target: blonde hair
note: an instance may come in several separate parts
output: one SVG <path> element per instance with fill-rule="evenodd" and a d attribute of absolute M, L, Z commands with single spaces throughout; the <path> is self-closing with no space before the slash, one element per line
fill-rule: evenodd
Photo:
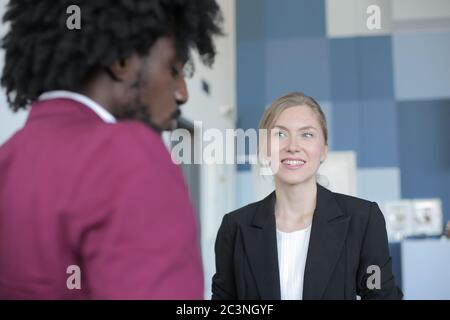
<path fill-rule="evenodd" d="M 292 92 L 276 99 L 271 105 L 264 113 L 260 121 L 259 129 L 265 129 L 269 130 L 272 129 L 275 123 L 283 111 L 291 107 L 300 106 L 306 106 L 310 107 L 312 111 L 316 114 L 323 133 L 326 146 L 328 143 L 328 134 L 326 118 L 320 106 L 312 97 L 308 96 L 303 93 L 299 92 Z"/>

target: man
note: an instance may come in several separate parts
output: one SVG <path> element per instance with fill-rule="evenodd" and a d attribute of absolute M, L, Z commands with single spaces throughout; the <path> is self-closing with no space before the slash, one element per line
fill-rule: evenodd
<path fill-rule="evenodd" d="M 197 50 L 205 63 L 212 64 L 215 54 L 213 36 L 220 34 L 220 12 L 215 0 L 133 0 L 27 1 L 11 0 L 4 18 L 11 26 L 4 39 L 5 63 L 1 83 L 6 89 L 10 106 L 14 110 L 25 109 L 31 103 L 31 111 L 25 126 L 0 148 L 0 299 L 197 299 L 203 297 L 203 278 L 193 211 L 180 170 L 173 164 L 160 136 L 160 131 L 174 129 L 180 105 L 187 101 L 188 95 L 183 70 L 191 48 Z M 67 28 L 68 8 L 76 4 L 80 18 L 80 29 Z"/>

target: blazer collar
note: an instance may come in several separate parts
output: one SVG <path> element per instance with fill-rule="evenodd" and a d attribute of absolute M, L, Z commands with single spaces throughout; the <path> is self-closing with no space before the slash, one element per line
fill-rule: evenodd
<path fill-rule="evenodd" d="M 306 264 L 305 269 L 303 295 L 303 299 L 321 299 L 327 284 L 343 248 L 351 216 L 344 215 L 332 192 L 317 184 L 316 209 L 314 213 Z M 266 300 L 273 299 L 281 299 L 276 232 L 276 224 L 274 212 L 276 196 L 274 191 L 264 199 L 261 200 L 252 219 L 250 224 L 243 233 L 244 240 L 251 267 L 262 299 Z"/>

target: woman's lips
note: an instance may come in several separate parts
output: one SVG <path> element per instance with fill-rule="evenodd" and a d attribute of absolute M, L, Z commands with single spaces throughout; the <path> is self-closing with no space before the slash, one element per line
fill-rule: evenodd
<path fill-rule="evenodd" d="M 302 159 L 298 158 L 286 158 L 281 161 L 282 165 L 288 169 L 298 169 L 304 167 L 304 166 L 306 163 L 306 161 Z"/>

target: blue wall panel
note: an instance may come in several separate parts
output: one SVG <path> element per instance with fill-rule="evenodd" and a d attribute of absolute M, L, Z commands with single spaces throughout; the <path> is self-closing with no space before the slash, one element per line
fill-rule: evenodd
<path fill-rule="evenodd" d="M 360 150 L 360 110 L 358 101 L 337 101 L 333 103 L 332 113 L 333 125 L 333 142 L 334 150 L 339 151 L 355 150 L 358 154 Z"/>
<path fill-rule="evenodd" d="M 450 100 L 432 100 L 428 101 L 398 102 L 399 130 L 399 140 L 402 196 L 406 198 L 440 197 L 443 201 L 444 221 L 450 221 L 450 127 L 449 123 L 450 117 Z"/>
<path fill-rule="evenodd" d="M 276 39 L 302 36 L 303 37 L 326 36 L 325 7 L 325 0 L 263 0 L 265 7 L 266 34 L 269 39 Z M 240 2 L 241 0 L 236 1 Z"/>
<path fill-rule="evenodd" d="M 280 96 L 291 91 L 301 91 L 319 100 L 329 100 L 330 94 L 329 86 L 330 80 L 330 73 L 328 53 L 328 40 L 324 37 L 318 37 L 314 38 L 295 38 L 284 40 L 268 40 L 266 44 L 267 48 L 266 55 L 266 66 L 267 70 L 266 79 L 266 102 L 269 103 Z"/>
<path fill-rule="evenodd" d="M 371 37 L 364 37 L 358 38 L 358 55 L 357 59 L 358 63 L 358 74 L 360 82 L 359 91 L 359 97 L 362 99 L 393 99 L 394 95 L 392 58 L 391 37 L 389 36 L 376 36 Z"/>
<path fill-rule="evenodd" d="M 393 37 L 393 45 L 395 73 L 395 90 L 397 99 L 402 100 L 409 100 L 449 98 L 450 94 L 450 32 L 444 32 L 440 33 L 399 34 Z"/>
<path fill-rule="evenodd" d="M 357 47 L 358 43 L 356 38 L 342 38 L 338 39 L 330 39 L 329 42 L 330 53 L 331 91 L 331 96 L 332 100 L 357 100 L 359 97 L 359 93 L 358 64 L 357 59 L 358 51 Z"/>
<path fill-rule="evenodd" d="M 246 0 L 242 1 L 236 1 L 236 30 L 239 30 L 236 34 L 238 44 L 244 41 L 252 41 L 264 39 L 266 37 L 265 32 L 265 12 L 264 14 L 265 7 L 263 1 L 259 0 Z"/>
<path fill-rule="evenodd" d="M 360 122 L 360 147 L 361 152 L 358 156 L 358 165 L 362 167 L 395 167 L 399 165 L 397 127 L 397 113 L 395 101 L 391 100 L 362 100 L 360 103 L 361 124 Z M 340 130 L 341 128 L 336 129 Z"/>
<path fill-rule="evenodd" d="M 246 42 L 238 43 L 237 48 L 237 67 L 239 71 L 237 74 L 237 84 L 238 88 L 237 93 L 238 123 L 238 127 L 243 129 L 256 128 L 263 111 L 265 102 L 265 76 L 264 41 L 255 41 L 251 42 Z"/>

